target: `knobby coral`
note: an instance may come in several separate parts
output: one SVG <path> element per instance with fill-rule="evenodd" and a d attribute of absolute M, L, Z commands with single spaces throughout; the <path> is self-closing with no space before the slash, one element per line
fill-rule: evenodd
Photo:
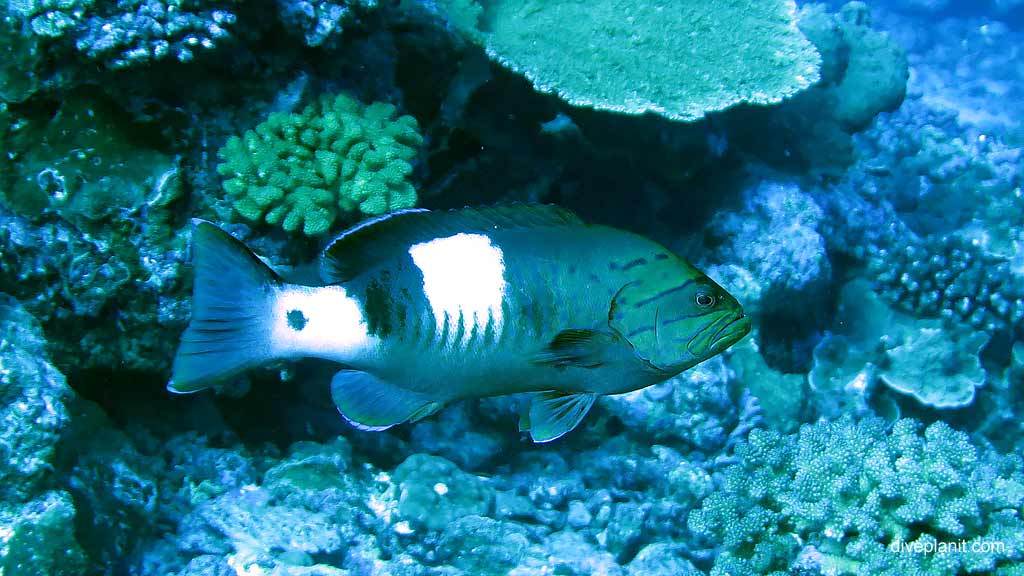
<path fill-rule="evenodd" d="M 218 166 L 219 173 L 225 177 L 224 188 L 233 200 L 234 210 L 245 219 L 280 226 L 289 232 L 301 231 L 309 237 L 326 233 L 341 213 L 360 212 L 367 215 L 376 215 L 416 205 L 417 193 L 408 179 L 412 171 L 412 162 L 422 142 L 416 120 L 410 115 L 395 117 L 395 106 L 382 103 L 365 105 L 344 94 L 332 97 L 325 95 L 298 113 L 274 112 L 264 122 L 240 137 L 231 137 L 219 152 L 223 163 Z"/>
<path fill-rule="evenodd" d="M 234 0 L 207 2 L 203 0 L 121 0 L 117 2 L 97 2 L 93 0 L 25 0 L 8 3 L 8 13 L 23 22 L 34 37 L 56 41 L 68 38 L 79 53 L 110 68 L 122 68 L 170 58 L 183 62 L 193 60 L 195 51 L 211 49 L 228 37 L 230 29 L 236 21 L 236 16 L 231 10 Z"/>
<path fill-rule="evenodd" d="M 884 296 L 920 316 L 938 316 L 952 323 L 967 324 L 977 329 L 992 333 L 1013 329 L 1024 321 L 1024 283 L 1015 264 L 1011 259 L 987 253 L 978 245 L 958 235 L 947 235 L 938 237 L 931 237 L 900 249 L 880 249 L 868 263 Z"/>

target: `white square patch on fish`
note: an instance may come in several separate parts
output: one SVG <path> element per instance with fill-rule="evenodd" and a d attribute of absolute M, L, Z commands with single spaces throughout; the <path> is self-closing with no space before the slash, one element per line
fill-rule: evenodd
<path fill-rule="evenodd" d="M 489 319 L 493 317 L 493 330 L 499 333 L 503 322 L 502 307 L 506 283 L 504 275 L 505 269 L 502 250 L 486 235 L 461 233 L 453 236 L 438 238 L 411 246 L 408 252 L 423 275 L 423 289 L 433 312 L 438 331 L 443 330 L 446 314 L 452 323 L 457 323 L 461 314 L 481 331 L 486 329 Z M 462 345 L 469 341 L 472 333 L 471 325 L 467 325 L 464 330 Z M 449 333 L 456 334 L 457 324 L 449 327 Z"/>
<path fill-rule="evenodd" d="M 362 311 L 357 301 L 348 295 L 344 288 L 339 286 L 314 287 L 288 286 L 278 292 L 273 302 L 271 340 L 278 354 L 285 356 L 308 355 L 340 361 L 345 361 L 375 343 L 368 334 Z"/>

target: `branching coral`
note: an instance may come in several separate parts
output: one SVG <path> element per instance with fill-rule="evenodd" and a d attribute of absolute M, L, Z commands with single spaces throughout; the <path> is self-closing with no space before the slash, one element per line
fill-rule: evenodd
<path fill-rule="evenodd" d="M 12 16 L 25 22 L 33 35 L 54 40 L 68 38 L 78 52 L 111 68 L 121 68 L 169 58 L 184 62 L 192 60 L 197 50 L 210 50 L 227 37 L 236 17 L 230 8 L 234 0 L 207 3 L 201 0 L 121 0 L 117 2 L 97 2 L 93 0 L 26 0 L 9 3 L 8 9 Z"/>
<path fill-rule="evenodd" d="M 1024 282 L 1012 260 L 987 253 L 979 246 L 959 236 L 948 235 L 908 245 L 901 249 L 880 249 L 869 264 L 883 294 L 892 302 L 919 315 L 965 323 L 978 329 L 990 332 L 1004 331 L 1019 326 L 1024 317 Z"/>
<path fill-rule="evenodd" d="M 224 162 L 218 166 L 219 173 L 225 177 L 224 188 L 232 198 L 235 211 L 247 220 L 280 226 L 289 232 L 301 231 L 309 237 L 327 233 L 340 213 L 357 211 L 371 216 L 415 205 L 418 195 L 408 179 L 412 171 L 411 163 L 422 143 L 416 120 L 410 116 L 395 117 L 395 106 L 376 102 L 367 106 L 346 95 L 324 96 L 298 113 L 272 113 L 265 122 L 240 137 L 232 137 L 218 153 Z"/>
<path fill-rule="evenodd" d="M 923 430 L 917 420 L 898 420 L 891 428 L 881 419 L 854 420 L 848 418 L 803 426 L 798 433 L 787 436 L 768 430 L 754 430 L 738 451 L 742 461 L 726 471 L 724 489 L 709 496 L 689 517 L 691 530 L 722 544 L 712 575 L 783 574 L 796 564 L 829 574 L 933 576 L 985 571 L 991 573 L 1009 569 L 1024 557 L 1024 522 L 1016 511 L 1024 501 L 1024 464 L 1019 455 L 1006 456 L 972 445 L 966 435 L 939 421 Z M 964 552 L 949 551 L 923 555 L 903 551 L 908 546 L 925 546 L 964 541 Z M 973 545 L 1000 543 L 982 553 Z"/>

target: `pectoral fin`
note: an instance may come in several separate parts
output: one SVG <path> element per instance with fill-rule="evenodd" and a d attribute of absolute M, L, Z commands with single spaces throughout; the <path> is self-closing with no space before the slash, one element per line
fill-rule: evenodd
<path fill-rule="evenodd" d="M 567 329 L 557 334 L 545 348 L 534 357 L 534 361 L 541 364 L 546 364 L 556 367 L 566 367 L 573 366 L 585 368 L 597 368 L 609 362 L 618 341 L 616 336 L 610 333 L 595 330 L 579 329 Z"/>
<path fill-rule="evenodd" d="M 443 406 L 426 395 L 404 389 L 368 373 L 354 370 L 342 370 L 333 377 L 331 385 L 332 398 L 341 415 L 351 424 L 359 429 L 369 431 L 381 431 L 406 421 L 415 421 L 433 414 Z"/>
<path fill-rule="evenodd" d="M 590 393 L 580 393 L 572 394 L 556 391 L 538 392 L 531 400 L 528 411 L 520 421 L 520 431 L 529 431 L 534 442 L 541 443 L 553 441 L 574 429 L 590 409 L 598 394 Z"/>

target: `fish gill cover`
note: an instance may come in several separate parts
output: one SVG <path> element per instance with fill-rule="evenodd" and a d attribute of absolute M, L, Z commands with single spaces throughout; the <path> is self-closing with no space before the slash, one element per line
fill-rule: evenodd
<path fill-rule="evenodd" d="M 11 575 L 379 575 L 1020 574 L 1024 495 L 1024 338 L 1022 146 L 1024 7 L 1019 0 L 842 3 L 444 0 L 13 0 L 0 4 L 0 527 L 0 574 Z M 621 394 L 538 397 L 549 411 L 522 410 L 529 397 L 478 397 L 403 414 L 424 417 L 380 432 L 359 431 L 340 418 L 330 392 L 334 361 L 293 359 L 262 365 L 187 397 L 166 392 L 177 346 L 193 315 L 229 307 L 264 327 L 237 299 L 194 301 L 193 287 L 238 280 L 238 268 L 193 265 L 193 217 L 230 246 L 252 249 L 232 262 L 270 267 L 288 283 L 317 285 L 320 254 L 328 247 L 329 297 L 359 291 L 366 301 L 366 336 L 440 327 L 448 346 L 552 332 L 539 357 L 566 371 L 617 359 L 609 334 L 542 322 L 597 298 L 655 369 L 680 348 L 664 347 L 680 324 L 660 303 L 682 306 L 682 282 L 638 298 L 635 285 L 605 297 L 602 282 L 628 273 L 654 287 L 664 259 L 550 231 L 523 235 L 514 251 L 478 221 L 431 242 L 435 216 L 470 204 L 494 218 L 519 204 L 559 205 L 561 218 L 625 230 L 681 257 L 737 301 L 753 329 L 742 341 L 666 381 Z M 321 343 L 359 336 L 341 328 L 349 300 L 332 300 L 327 317 L 297 305 L 282 308 L 283 327 Z M 433 366 L 422 353 L 400 365 L 423 381 L 454 382 L 459 362 Z M 528 286 L 549 298 L 515 310 L 490 297 L 509 286 Z M 362 409 L 395 405 L 395 387 L 365 386 Z M 557 267 L 516 267 L 523 254 L 577 254 Z M 538 414 L 577 427 L 549 444 Z M 719 319 L 691 341 L 715 346 L 728 324 Z M 491 369 L 487 387 L 509 377 L 514 355 Z M 376 218 L 377 213 L 415 206 L 433 216 Z M 334 377 L 341 388 L 391 381 Z M 650 315 L 621 316 L 654 295 Z M 472 284 L 446 272 L 478 270 Z M 453 309 L 477 311 L 455 324 Z M 573 281 L 544 283 L 555 271 Z M 709 302 L 694 291 L 685 303 Z"/>

